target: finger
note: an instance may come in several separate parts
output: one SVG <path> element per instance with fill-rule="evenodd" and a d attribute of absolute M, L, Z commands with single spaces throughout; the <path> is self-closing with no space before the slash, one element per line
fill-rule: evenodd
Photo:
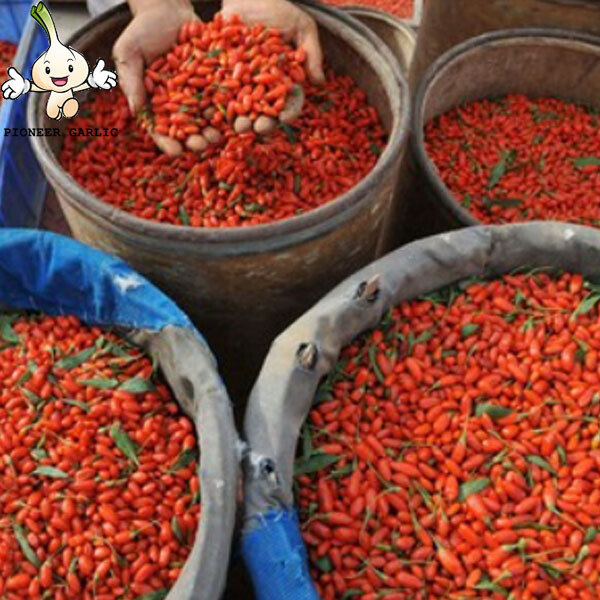
<path fill-rule="evenodd" d="M 200 152 L 205 150 L 209 145 L 208 141 L 200 134 L 194 134 L 189 137 L 186 142 L 186 147 L 190 150 L 194 152 Z"/>
<path fill-rule="evenodd" d="M 272 133 L 276 129 L 277 125 L 276 120 L 270 117 L 262 115 L 255 120 L 254 125 L 254 130 L 257 134 L 262 135 L 266 135 Z"/>
<path fill-rule="evenodd" d="M 151 133 L 151 136 L 157 147 L 164 153 L 170 156 L 174 157 L 178 156 L 183 152 L 183 148 L 181 144 L 176 140 L 167 136 L 162 135 L 154 133 Z"/>
<path fill-rule="evenodd" d="M 289 124 L 296 120 L 301 114 L 305 98 L 304 92 L 301 86 L 296 85 L 292 89 L 286 101 L 284 108 L 280 114 L 279 119 L 281 122 Z"/>
<path fill-rule="evenodd" d="M 246 133 L 252 130 L 253 124 L 251 119 L 246 116 L 238 116 L 235 121 L 233 128 L 236 133 L 241 134 Z"/>
<path fill-rule="evenodd" d="M 221 133 L 213 127 L 209 126 L 202 131 L 202 135 L 206 140 L 210 144 L 217 144 L 221 141 L 222 137 Z"/>
<path fill-rule="evenodd" d="M 10 78 L 18 80 L 18 79 L 22 79 L 22 77 L 18 71 L 13 67 L 10 67 L 7 72 Z"/>
<path fill-rule="evenodd" d="M 144 58 L 137 44 L 130 44 L 124 36 L 122 35 L 114 46 L 113 50 L 118 76 L 122 90 L 126 97 L 131 111 L 135 115 L 143 107 L 146 99 L 146 92 L 143 81 L 144 75 Z"/>
<path fill-rule="evenodd" d="M 323 69 L 323 58 L 322 51 L 319 39 L 318 29 L 315 23 L 312 19 L 307 17 L 307 19 L 298 30 L 296 41 L 297 46 L 301 47 L 305 50 L 307 55 L 306 64 L 308 75 L 312 82 L 317 84 L 325 82 L 325 77 Z"/>
<path fill-rule="evenodd" d="M 105 66 L 105 62 L 104 60 L 100 58 L 97 62 L 95 68 L 94 67 L 94 72 L 99 72 L 103 71 Z"/>

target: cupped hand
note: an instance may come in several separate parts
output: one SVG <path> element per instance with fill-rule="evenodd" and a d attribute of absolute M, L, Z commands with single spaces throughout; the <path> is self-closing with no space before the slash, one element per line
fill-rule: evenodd
<path fill-rule="evenodd" d="M 113 54 L 121 87 L 128 101 L 132 114 L 138 114 L 146 102 L 146 92 L 144 84 L 144 68 L 156 58 L 168 52 L 177 41 L 178 33 L 183 24 L 198 19 L 189 0 L 129 0 L 134 18 L 114 45 Z M 223 0 L 222 13 L 227 18 L 237 15 L 248 25 L 262 24 L 280 30 L 286 40 L 294 42 L 296 46 L 305 50 L 307 58 L 306 67 L 309 78 L 317 84 L 324 81 L 321 50 L 316 23 L 309 15 L 286 0 Z M 302 89 L 298 87 L 290 97 L 278 120 L 262 115 L 252 122 L 245 117 L 239 117 L 234 124 L 234 131 L 242 133 L 252 130 L 260 134 L 268 134 L 277 128 L 278 122 L 291 123 L 301 114 L 304 98 Z M 204 132 L 190 136 L 185 145 L 192 150 L 201 150 L 221 139 L 213 127 L 208 127 Z M 172 138 L 150 132 L 156 144 L 164 152 L 174 157 L 183 151 L 182 143 Z"/>
<path fill-rule="evenodd" d="M 300 85 L 295 85 L 285 104 L 284 108 L 277 118 L 261 115 L 253 121 L 247 116 L 238 116 L 233 123 L 233 130 L 240 135 L 252 131 L 260 135 L 270 135 L 281 123 L 289 124 L 296 120 L 301 113 L 305 97 L 303 89 Z M 201 134 L 193 134 L 188 137 L 185 144 L 188 149 L 194 151 L 203 151 L 210 145 L 218 143 L 222 140 L 221 132 L 211 126 L 207 126 Z M 216 110 L 214 107 L 209 107 L 204 112 L 204 117 L 210 121 Z"/>
<path fill-rule="evenodd" d="M 250 26 L 260 24 L 270 28 L 279 29 L 286 40 L 292 42 L 299 48 L 303 48 L 306 53 L 306 67 L 309 78 L 315 83 L 323 83 L 325 79 L 323 68 L 323 59 L 317 25 L 313 18 L 307 13 L 286 0 L 223 0 L 222 13 L 225 18 L 229 18 L 235 15 L 239 16 L 243 22 Z M 304 101 L 304 93 L 300 87 L 296 87 L 288 99 L 284 109 L 277 120 L 267 116 L 260 116 L 255 122 L 253 127 L 256 132 L 262 134 L 269 134 L 277 128 L 279 122 L 288 124 L 293 122 L 300 116 Z M 234 124 L 234 129 L 239 130 L 238 121 L 244 119 L 244 126 L 249 129 L 249 125 L 243 116 Z"/>
<path fill-rule="evenodd" d="M 297 47 L 305 50 L 307 58 L 306 64 L 308 75 L 314 83 L 324 83 L 323 60 L 317 25 L 310 15 L 287 0 L 223 0 L 222 7 L 222 14 L 227 18 L 237 15 L 248 25 L 262 24 L 268 27 L 280 30 L 286 40 L 293 42 Z"/>
<path fill-rule="evenodd" d="M 134 17 L 113 47 L 113 56 L 116 65 L 120 85 L 127 99 L 132 114 L 137 115 L 146 103 L 146 92 L 144 84 L 144 71 L 146 66 L 160 56 L 168 52 L 177 41 L 179 30 L 184 23 L 198 19 L 189 0 L 128 0 Z M 179 142 L 166 136 L 151 133 L 156 144 L 164 153 L 178 155 L 182 150 Z"/>

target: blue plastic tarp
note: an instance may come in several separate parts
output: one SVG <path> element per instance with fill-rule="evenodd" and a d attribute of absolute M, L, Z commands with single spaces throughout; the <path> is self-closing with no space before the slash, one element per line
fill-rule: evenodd
<path fill-rule="evenodd" d="M 119 326 L 139 329 L 160 330 L 169 324 L 193 329 L 193 325 L 176 304 L 124 262 L 69 238 L 52 233 L 23 229 L 0 229 L 0 302 L 8 307 L 43 311 L 49 314 L 74 314 L 89 324 Z"/>
<path fill-rule="evenodd" d="M 0 227 L 34 227 L 38 225 L 43 208 L 47 187 L 47 182 L 35 155 L 29 138 L 25 136 L 3 136 L 5 128 L 20 128 L 27 127 L 26 109 L 28 102 L 28 95 L 23 95 L 17 99 L 2 102 L 0 106 L 0 182 Z M 32 0 L 0 0 L 0 40 L 11 42 L 19 46 L 11 65 L 25 77 L 30 77 L 32 64 L 48 47 L 48 41 L 44 31 L 30 15 Z M 0 84 L 4 82 L 4 78 L 0 78 Z"/>
<path fill-rule="evenodd" d="M 273 510 L 257 518 L 258 523 L 242 537 L 242 553 L 244 561 L 252 579 L 257 600 L 318 600 L 318 596 L 308 570 L 308 556 L 301 536 L 298 518 L 294 509 L 288 510 Z"/>

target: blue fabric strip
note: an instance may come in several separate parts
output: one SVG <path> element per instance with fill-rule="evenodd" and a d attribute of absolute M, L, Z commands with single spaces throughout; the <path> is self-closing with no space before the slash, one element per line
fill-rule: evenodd
<path fill-rule="evenodd" d="M 187 316 L 166 296 L 124 262 L 69 238 L 52 233 L 26 229 L 0 229 L 0 303 L 15 308 L 39 310 L 52 314 L 74 314 L 89 324 L 118 326 L 140 329 L 159 330 L 168 325 L 176 325 L 189 328 L 194 328 Z"/>
<path fill-rule="evenodd" d="M 245 534 L 242 540 L 242 554 L 254 585 L 256 600 L 318 600 L 318 595 L 308 571 L 308 556 L 300 532 L 298 519 L 294 510 L 284 511 L 273 510 L 258 518 L 259 522 L 258 526 Z"/>

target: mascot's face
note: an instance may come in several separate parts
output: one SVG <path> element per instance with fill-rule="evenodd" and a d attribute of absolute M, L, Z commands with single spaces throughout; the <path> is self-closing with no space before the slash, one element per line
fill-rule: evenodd
<path fill-rule="evenodd" d="M 48 50 L 37 59 L 32 68 L 32 79 L 35 84 L 46 91 L 64 92 L 77 87 L 85 83 L 89 75 L 89 66 L 84 56 L 72 48 L 59 44 L 52 44 Z"/>

